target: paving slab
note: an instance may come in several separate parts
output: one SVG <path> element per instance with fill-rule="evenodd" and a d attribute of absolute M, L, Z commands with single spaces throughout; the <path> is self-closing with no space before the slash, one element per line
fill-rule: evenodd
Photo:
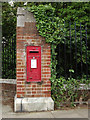
<path fill-rule="evenodd" d="M 52 111 L 44 112 L 13 112 L 11 107 L 7 105 L 3 105 L 2 114 L 2 118 L 53 118 L 53 116 L 51 112 Z"/>
<path fill-rule="evenodd" d="M 2 113 L 2 118 L 88 118 L 88 109 L 87 108 L 83 109 L 77 109 L 63 110 L 59 110 L 51 111 L 43 112 L 45 111 L 41 112 L 15 112 L 17 113 L 13 112 L 13 109 L 8 105 L 3 105 L 2 109 L 3 107 L 2 111 L 3 115 Z"/>
<path fill-rule="evenodd" d="M 75 112 L 80 115 L 84 118 L 88 118 L 88 107 L 87 109 L 83 109 L 79 108 L 80 109 L 75 109 Z"/>
<path fill-rule="evenodd" d="M 72 110 L 65 110 L 55 111 L 51 111 L 52 113 L 55 118 L 88 118 L 88 114 L 86 114 L 86 110 L 87 112 L 88 113 L 87 109 L 84 109 L 82 114 L 82 112 L 80 109 L 78 113 L 78 110 L 74 109 Z M 84 113 L 85 113 L 85 115 L 81 115 Z"/>

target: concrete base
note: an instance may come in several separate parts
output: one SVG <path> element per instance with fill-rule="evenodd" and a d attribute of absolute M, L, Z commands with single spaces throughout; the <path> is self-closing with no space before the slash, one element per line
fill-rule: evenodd
<path fill-rule="evenodd" d="M 37 111 L 41 111 L 54 110 L 54 102 L 51 97 L 42 97 L 28 98 L 17 98 L 15 95 L 14 104 L 14 111 L 17 112 L 24 112 Z"/>

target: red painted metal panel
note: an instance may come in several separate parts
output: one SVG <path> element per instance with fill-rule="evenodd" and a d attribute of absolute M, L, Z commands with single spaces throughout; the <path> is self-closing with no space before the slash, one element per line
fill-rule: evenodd
<path fill-rule="evenodd" d="M 26 50 L 27 54 L 27 82 L 40 82 L 41 80 L 41 47 L 39 46 L 27 46 Z"/>

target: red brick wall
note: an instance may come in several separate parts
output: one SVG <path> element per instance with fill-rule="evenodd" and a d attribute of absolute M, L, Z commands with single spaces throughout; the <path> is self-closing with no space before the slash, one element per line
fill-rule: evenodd
<path fill-rule="evenodd" d="M 0 88 L 1 88 L 0 91 L 1 92 L 2 90 L 2 104 L 6 105 L 10 105 L 13 109 L 14 102 L 14 98 L 16 93 L 16 84 L 2 83 L 2 85 L 0 84 L 2 87 L 1 86 Z"/>
<path fill-rule="evenodd" d="M 17 96 L 18 98 L 23 97 L 50 97 L 51 95 L 51 81 L 50 83 L 51 72 L 50 68 L 51 58 L 50 44 L 48 44 L 46 43 L 44 38 L 40 36 L 39 35 L 36 27 L 36 23 L 34 22 L 28 22 L 27 24 L 26 22 L 24 27 L 17 27 L 17 44 L 16 42 L 17 46 L 17 63 L 16 68 L 17 68 L 16 72 L 17 78 Z M 42 80 L 41 84 L 40 84 L 36 82 L 34 83 L 35 82 L 27 83 L 26 80 L 26 46 L 30 46 L 28 45 L 37 46 L 41 46 L 41 82 Z"/>

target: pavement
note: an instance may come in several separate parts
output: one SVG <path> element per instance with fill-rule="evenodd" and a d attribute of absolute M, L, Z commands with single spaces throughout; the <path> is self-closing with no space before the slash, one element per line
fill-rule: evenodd
<path fill-rule="evenodd" d="M 23 113 L 17 112 L 18 113 L 13 112 L 13 110 L 11 106 L 7 105 L 2 105 L 2 109 L 0 109 L 0 114 L 2 111 L 2 118 L 88 118 L 88 108 L 78 108 L 66 110 L 60 110 L 50 111 L 44 112 L 46 111 L 40 112 L 21 112 Z"/>

